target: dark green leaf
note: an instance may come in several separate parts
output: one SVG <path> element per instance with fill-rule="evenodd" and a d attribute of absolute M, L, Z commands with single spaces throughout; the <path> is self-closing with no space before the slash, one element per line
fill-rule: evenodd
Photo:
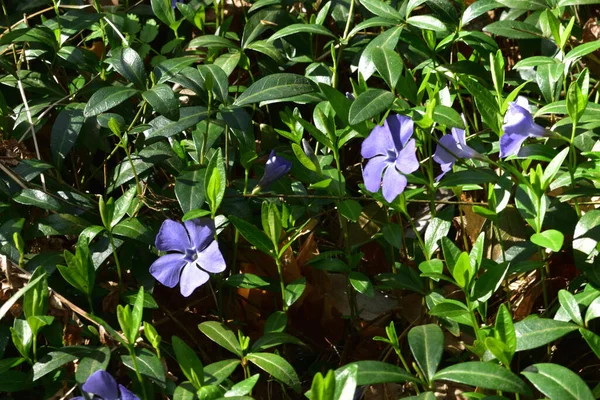
<path fill-rule="evenodd" d="M 195 106 L 193 107 L 182 107 L 180 110 L 180 118 L 176 121 L 172 121 L 162 115 L 154 119 L 149 123 L 151 127 L 147 132 L 147 138 L 166 137 L 170 137 L 179 133 L 189 128 L 194 126 L 199 122 L 208 117 L 208 111 L 205 107 L 199 106 Z"/>
<path fill-rule="evenodd" d="M 183 373 L 188 380 L 198 389 L 204 384 L 204 372 L 202 363 L 194 351 L 183 341 L 176 336 L 172 336 L 172 340 L 173 348 L 176 358 Z"/>
<path fill-rule="evenodd" d="M 241 357 L 243 354 L 239 343 L 234 333 L 227 327 L 223 324 L 213 321 L 207 321 L 198 325 L 198 327 L 207 337 L 227 350 Z"/>
<path fill-rule="evenodd" d="M 565 322 L 544 318 L 540 318 L 535 316 L 531 316 L 514 324 L 515 331 L 517 338 L 517 346 L 516 351 L 521 351 L 536 348 L 548 344 L 573 331 L 579 328 L 577 325 Z"/>
<path fill-rule="evenodd" d="M 166 385 L 166 378 L 162 363 L 154 353 L 148 349 L 142 348 L 143 349 L 138 348 L 136 351 L 136 358 L 140 374 L 154 382 L 160 387 L 164 388 Z M 131 356 L 127 355 L 122 355 L 121 360 L 126 366 L 133 371 L 135 370 Z"/>
<path fill-rule="evenodd" d="M 138 53 L 132 47 L 126 47 L 111 50 L 111 57 L 105 61 L 112 66 L 117 72 L 140 89 L 145 89 L 147 77 L 144 67 L 144 63 Z"/>
<path fill-rule="evenodd" d="M 351 125 L 355 125 L 376 116 L 385 111 L 391 106 L 395 98 L 394 94 L 388 91 L 380 89 L 368 89 L 367 91 L 358 96 L 358 97 L 352 104 L 349 111 L 349 122 Z"/>
<path fill-rule="evenodd" d="M 85 107 L 84 112 L 84 117 L 92 117 L 109 110 L 125 101 L 134 95 L 138 93 L 138 89 L 120 86 L 112 86 L 108 87 L 105 87 L 98 90 L 92 95 Z"/>
<path fill-rule="evenodd" d="M 280 356 L 270 353 L 251 353 L 246 356 L 248 360 L 283 383 L 291 387 L 294 391 L 299 392 L 301 387 L 300 381 L 293 367 L 284 359 Z"/>
<path fill-rule="evenodd" d="M 14 201 L 20 204 L 31 206 L 35 206 L 44 209 L 48 210 L 57 211 L 60 209 L 60 205 L 56 199 L 48 194 L 40 190 L 36 189 L 23 189 L 20 193 L 13 198 Z"/>
<path fill-rule="evenodd" d="M 453 365 L 442 370 L 434 375 L 433 380 L 446 380 L 481 388 L 526 394 L 530 394 L 530 389 L 519 377 L 505 368 L 497 364 L 485 362 L 464 362 Z"/>
<path fill-rule="evenodd" d="M 434 375 L 441 360 L 444 347 L 444 336 L 440 326 L 433 324 L 415 326 L 409 332 L 407 337 L 410 348 L 417 363 L 423 372 L 427 380 L 430 381 Z"/>
<path fill-rule="evenodd" d="M 149 90 L 142 93 L 142 97 L 151 105 L 154 110 L 168 119 L 175 121 L 179 119 L 179 103 L 172 89 L 167 84 L 158 84 Z"/>
<path fill-rule="evenodd" d="M 595 399 L 591 391 L 582 379 L 575 373 L 563 366 L 549 363 L 533 364 L 521 372 L 537 389 L 550 399 L 573 400 L 591 400 Z"/>
<path fill-rule="evenodd" d="M 288 73 L 277 73 L 262 78 L 253 84 L 247 89 L 237 99 L 233 105 L 242 106 L 265 101 L 276 100 L 309 93 L 314 92 L 314 87 L 310 80 L 302 76 Z"/>

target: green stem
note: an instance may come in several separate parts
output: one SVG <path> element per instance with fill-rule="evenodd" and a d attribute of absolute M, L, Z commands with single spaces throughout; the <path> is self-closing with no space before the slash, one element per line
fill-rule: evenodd
<path fill-rule="evenodd" d="M 122 287 L 122 274 L 121 267 L 119 259 L 117 255 L 116 248 L 114 244 L 114 239 L 112 233 L 113 232 L 108 231 L 108 234 L 111 247 L 113 255 L 117 269 L 118 276 L 119 286 Z"/>
<path fill-rule="evenodd" d="M 142 396 L 144 400 L 148 400 L 148 396 L 147 395 L 145 386 L 142 375 L 141 374 L 138 367 L 137 358 L 135 354 L 134 347 L 133 345 L 129 345 L 128 348 L 132 361 L 136 376 L 140 384 L 142 391 Z"/>
<path fill-rule="evenodd" d="M 275 258 L 276 263 L 279 277 L 280 288 L 281 292 L 282 304 L 283 311 L 287 313 L 288 308 L 285 299 L 285 285 L 283 280 L 283 276 L 282 269 L 281 261 L 278 255 L 276 255 Z"/>
<path fill-rule="evenodd" d="M 569 145 L 569 172 L 571 180 L 571 188 L 575 190 L 575 179 L 576 161 L 576 157 L 574 145 L 574 141 L 576 130 L 577 125 L 574 120 L 572 126 L 571 139 Z M 578 201 L 577 196 L 574 200 L 575 210 L 579 218 L 581 217 L 581 212 Z"/>
<path fill-rule="evenodd" d="M 206 151 L 207 151 L 208 136 L 209 132 L 210 123 L 210 119 L 212 100 L 212 93 L 210 90 L 208 93 L 208 109 L 206 121 L 206 130 L 204 134 L 203 141 L 201 149 L 200 161 L 200 165 L 204 165 Z"/>

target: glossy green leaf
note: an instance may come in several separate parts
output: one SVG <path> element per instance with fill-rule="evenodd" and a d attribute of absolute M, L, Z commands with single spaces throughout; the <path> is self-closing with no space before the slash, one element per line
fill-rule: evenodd
<path fill-rule="evenodd" d="M 193 384 L 196 389 L 199 389 L 204 383 L 204 372 L 202 363 L 194 351 L 183 341 L 176 336 L 172 336 L 173 349 L 178 363 L 185 377 Z"/>
<path fill-rule="evenodd" d="M 321 25 L 315 24 L 293 24 L 285 27 L 279 30 L 269 37 L 268 41 L 272 41 L 291 35 L 299 33 L 307 33 L 335 37 L 328 29 Z"/>
<path fill-rule="evenodd" d="M 194 126 L 199 122 L 207 118 L 209 114 L 207 108 L 200 106 L 196 106 L 192 107 L 183 107 L 179 110 L 180 116 L 177 121 L 170 120 L 164 116 L 160 116 L 149 122 L 150 128 L 147 132 L 147 138 L 166 137 L 170 137 L 179 133 L 189 128 Z"/>
<path fill-rule="evenodd" d="M 293 367 L 282 357 L 271 353 L 250 353 L 246 356 L 248 360 L 275 378 L 293 389 L 294 391 L 299 392 L 301 387 L 300 381 Z"/>
<path fill-rule="evenodd" d="M 156 112 L 171 120 L 176 121 L 179 119 L 179 103 L 172 89 L 167 84 L 159 84 L 142 93 L 142 97 L 149 103 Z"/>
<path fill-rule="evenodd" d="M 550 399 L 573 400 L 592 400 L 595 398 L 591 391 L 582 379 L 578 375 L 567 368 L 560 365 L 548 363 L 533 364 L 521 372 L 537 389 Z"/>
<path fill-rule="evenodd" d="M 313 85 L 309 79 L 302 76 L 288 73 L 277 73 L 262 78 L 253 84 L 241 94 L 233 104 L 237 106 L 242 106 L 255 103 L 286 98 L 303 94 L 312 93 L 314 89 Z"/>
<path fill-rule="evenodd" d="M 17 203 L 29 206 L 35 206 L 44 209 L 48 210 L 57 211 L 60 209 L 60 205 L 58 201 L 53 197 L 46 193 L 41 190 L 35 189 L 23 189 L 20 193 L 16 195 L 13 199 Z"/>
<path fill-rule="evenodd" d="M 548 344 L 573 331 L 578 329 L 578 325 L 546 318 L 540 318 L 535 316 L 531 316 L 514 324 L 515 331 L 517 339 L 517 346 L 516 351 L 521 351 L 536 348 Z"/>
<path fill-rule="evenodd" d="M 105 87 L 98 90 L 92 95 L 85 107 L 84 112 L 84 117 L 92 117 L 109 110 L 124 102 L 131 97 L 138 93 L 137 89 L 121 86 L 108 86 L 110 87 Z"/>
<path fill-rule="evenodd" d="M 208 365 L 204 367 L 205 380 L 205 384 L 218 385 L 230 376 L 241 362 L 240 360 L 230 359 L 216 362 Z"/>
<path fill-rule="evenodd" d="M 345 373 L 348 368 L 356 368 L 358 369 L 356 381 L 357 386 L 369 385 L 381 383 L 393 383 L 416 382 L 420 380 L 400 367 L 388 363 L 377 361 L 358 361 L 343 366 L 335 371 L 337 381 L 339 376 Z"/>
<path fill-rule="evenodd" d="M 77 383 L 83 385 L 89 377 L 95 372 L 99 370 L 106 370 L 110 360 L 111 354 L 109 347 L 101 347 L 93 351 L 86 356 L 79 360 L 75 376 Z"/>
<path fill-rule="evenodd" d="M 444 346 L 444 336 L 440 327 L 435 324 L 415 326 L 409 332 L 407 338 L 412 353 L 418 365 L 428 381 L 430 381 L 436 372 L 442 357 Z"/>
<path fill-rule="evenodd" d="M 351 271 L 349 275 L 350 282 L 353 288 L 358 292 L 372 298 L 376 295 L 372 284 L 368 277 L 364 274 L 356 271 Z"/>
<path fill-rule="evenodd" d="M 243 219 L 233 216 L 229 216 L 229 220 L 246 240 L 251 244 L 255 246 L 260 250 L 267 254 L 272 254 L 274 250 L 271 240 L 267 237 L 265 233 Z"/>
<path fill-rule="evenodd" d="M 147 77 L 144 67 L 144 63 L 138 53 L 132 47 L 126 47 L 111 50 L 111 57 L 105 61 L 112 66 L 117 72 L 140 89 L 145 89 Z"/>
<path fill-rule="evenodd" d="M 434 375 L 433 380 L 446 380 L 471 386 L 494 390 L 500 390 L 513 393 L 520 393 L 528 395 L 530 391 L 529 387 L 516 375 L 500 365 L 492 363 L 475 361 L 473 362 L 467 362 L 459 363 L 443 369 Z"/>
<path fill-rule="evenodd" d="M 393 103 L 395 97 L 392 92 L 380 89 L 369 89 L 357 97 L 350 107 L 349 114 L 349 122 L 352 126 L 358 124 L 366 120 L 377 116 L 388 109 Z"/>
<path fill-rule="evenodd" d="M 83 126 L 84 122 L 83 109 L 85 106 L 80 103 L 71 103 L 62 110 L 58 115 L 52 127 L 50 143 L 50 149 L 54 163 L 62 163 L 75 143 Z"/>
<path fill-rule="evenodd" d="M 377 47 L 372 52 L 372 59 L 377 71 L 384 80 L 390 89 L 390 90 L 394 90 L 402 72 L 403 68 L 403 63 L 401 58 L 396 51 L 383 47 Z"/>
<path fill-rule="evenodd" d="M 558 294 L 558 299 L 561 306 L 569 315 L 571 320 L 577 324 L 583 327 L 583 321 L 580 308 L 574 296 L 568 291 L 564 289 L 561 289 Z"/>
<path fill-rule="evenodd" d="M 213 321 L 207 321 L 198 325 L 198 327 L 207 337 L 227 350 L 241 357 L 243 354 L 239 343 L 234 332 L 223 324 Z"/>
<path fill-rule="evenodd" d="M 390 6 L 385 2 L 380 0 L 361 0 L 361 4 L 369 11 L 373 14 L 381 17 L 390 18 L 399 22 L 403 19 L 401 14 L 394 8 Z"/>
<path fill-rule="evenodd" d="M 164 388 L 166 385 L 166 378 L 163 366 L 161 362 L 153 352 L 145 348 L 138 348 L 136 351 L 136 360 L 139 371 L 142 376 L 149 379 L 155 383 L 160 387 Z M 125 366 L 127 366 L 130 370 L 135 371 L 134 365 L 131 356 L 127 355 L 122 355 L 121 360 Z"/>
<path fill-rule="evenodd" d="M 534 25 L 525 22 L 508 20 L 504 20 L 502 21 L 493 22 L 483 28 L 483 31 L 512 39 L 538 39 L 542 37 L 541 31 Z"/>
<path fill-rule="evenodd" d="M 418 15 L 407 18 L 406 22 L 410 25 L 419 29 L 428 30 L 436 32 L 443 32 L 447 31 L 447 29 L 443 22 L 435 17 L 428 15 Z"/>
<path fill-rule="evenodd" d="M 285 288 L 284 299 L 287 307 L 291 307 L 302 295 L 306 287 L 306 278 L 302 277 L 288 284 Z"/>
<path fill-rule="evenodd" d="M 61 367 L 67 363 L 90 355 L 95 349 L 91 347 L 81 346 L 68 346 L 50 352 L 42 357 L 34 364 L 32 369 L 33 373 L 33 381 L 37 380 Z"/>
<path fill-rule="evenodd" d="M 283 344 L 305 345 L 302 341 L 291 335 L 281 332 L 274 332 L 270 333 L 266 333 L 258 339 L 256 341 L 251 347 L 250 350 L 252 352 L 260 352 L 266 349 Z"/>

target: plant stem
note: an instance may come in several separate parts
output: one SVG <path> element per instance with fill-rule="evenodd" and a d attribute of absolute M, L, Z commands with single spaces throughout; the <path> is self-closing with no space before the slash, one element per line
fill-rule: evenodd
<path fill-rule="evenodd" d="M 116 248 L 114 244 L 114 239 L 112 234 L 109 230 L 108 234 L 111 247 L 113 255 L 117 269 L 119 285 L 122 289 L 122 276 L 121 267 L 118 256 L 117 255 Z"/>
<path fill-rule="evenodd" d="M 279 255 L 276 255 L 275 258 L 276 263 L 279 277 L 280 288 L 281 292 L 282 304 L 283 311 L 287 313 L 288 307 L 285 300 L 285 285 L 283 279 L 282 267 L 281 262 Z"/>
<path fill-rule="evenodd" d="M 147 395 L 145 386 L 142 375 L 140 373 L 137 361 L 137 357 L 136 357 L 133 344 L 131 344 L 128 348 L 131 357 L 135 372 L 137 378 L 140 384 L 142 391 L 142 395 L 144 400 L 148 400 L 148 396 Z"/>

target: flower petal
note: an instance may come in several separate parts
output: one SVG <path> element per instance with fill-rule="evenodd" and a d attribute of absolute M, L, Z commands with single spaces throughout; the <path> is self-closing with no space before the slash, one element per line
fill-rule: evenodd
<path fill-rule="evenodd" d="M 150 274 L 158 281 L 165 286 L 171 288 L 177 285 L 180 279 L 181 270 L 185 265 L 186 263 L 184 254 L 175 253 L 173 254 L 168 254 L 160 257 L 156 260 L 153 263 L 150 267 Z"/>
<path fill-rule="evenodd" d="M 209 280 L 209 274 L 197 267 L 195 262 L 192 263 L 188 263 L 184 268 L 181 276 L 180 285 L 180 290 L 181 294 L 185 297 L 189 297 L 197 287 L 198 288 Z"/>
<path fill-rule="evenodd" d="M 120 392 L 120 396 L 121 394 L 120 400 L 141 400 L 137 396 L 122 385 L 118 385 Z"/>
<path fill-rule="evenodd" d="M 407 180 L 405 176 L 399 172 L 391 165 L 386 171 L 383 178 L 382 191 L 384 199 L 389 203 L 393 202 L 397 196 L 403 192 L 407 184 Z"/>
<path fill-rule="evenodd" d="M 103 370 L 98 370 L 91 375 L 82 386 L 82 390 L 88 393 L 92 393 L 100 397 L 104 400 L 119 400 L 119 395 L 116 381 L 109 373 Z"/>
<path fill-rule="evenodd" d="M 383 126 L 376 126 L 362 143 L 361 148 L 361 154 L 363 158 L 368 159 L 377 156 L 383 156 L 387 155 L 388 151 L 394 151 L 395 147 L 387 123 Z"/>
<path fill-rule="evenodd" d="M 215 231 L 216 231 L 215 225 L 213 220 L 209 218 L 196 218 L 198 219 L 189 220 L 184 222 L 185 226 L 190 238 L 192 247 L 199 252 L 206 248 L 214 238 Z"/>
<path fill-rule="evenodd" d="M 415 171 L 419 168 L 419 164 L 418 160 L 416 156 L 416 143 L 414 139 L 412 139 L 407 142 L 405 147 L 400 151 L 396 160 L 395 163 L 396 168 L 404 174 L 409 174 Z"/>
<path fill-rule="evenodd" d="M 523 108 L 528 112 L 530 113 L 531 112 L 528 99 L 526 97 L 522 96 L 518 96 L 515 102 L 518 105 Z"/>
<path fill-rule="evenodd" d="M 398 114 L 387 116 L 385 123 L 388 126 L 396 148 L 399 152 L 405 146 L 411 137 L 414 131 L 414 122 L 409 117 Z"/>
<path fill-rule="evenodd" d="M 182 224 L 173 220 L 168 219 L 163 222 L 155 240 L 155 246 L 160 251 L 174 251 L 185 252 L 185 250 L 191 246 L 189 238 Z"/>
<path fill-rule="evenodd" d="M 257 186 L 260 188 L 266 188 L 276 181 L 289 172 L 292 166 L 292 162 L 282 157 L 277 156 L 275 150 L 272 150 L 266 163 L 263 176 L 260 180 Z"/>
<path fill-rule="evenodd" d="M 527 138 L 527 136 L 516 134 L 505 134 L 500 138 L 500 157 L 503 158 L 513 155 L 517 154 L 522 144 Z"/>
<path fill-rule="evenodd" d="M 386 161 L 386 156 L 377 156 L 372 158 L 363 169 L 363 179 L 365 186 L 367 190 L 374 193 L 378 192 L 381 186 L 382 176 L 383 171 L 390 163 Z"/>
<path fill-rule="evenodd" d="M 202 252 L 198 253 L 198 257 L 196 261 L 202 269 L 212 273 L 218 273 L 223 272 L 226 268 L 226 264 L 222 254 L 219 248 L 217 241 L 213 241 L 212 243 L 205 248 Z"/>
<path fill-rule="evenodd" d="M 439 143 L 436 148 L 433 158 L 434 161 L 441 165 L 449 163 L 453 163 L 457 158 L 455 156 L 459 151 L 455 140 L 453 135 L 444 135 L 439 141 Z"/>

